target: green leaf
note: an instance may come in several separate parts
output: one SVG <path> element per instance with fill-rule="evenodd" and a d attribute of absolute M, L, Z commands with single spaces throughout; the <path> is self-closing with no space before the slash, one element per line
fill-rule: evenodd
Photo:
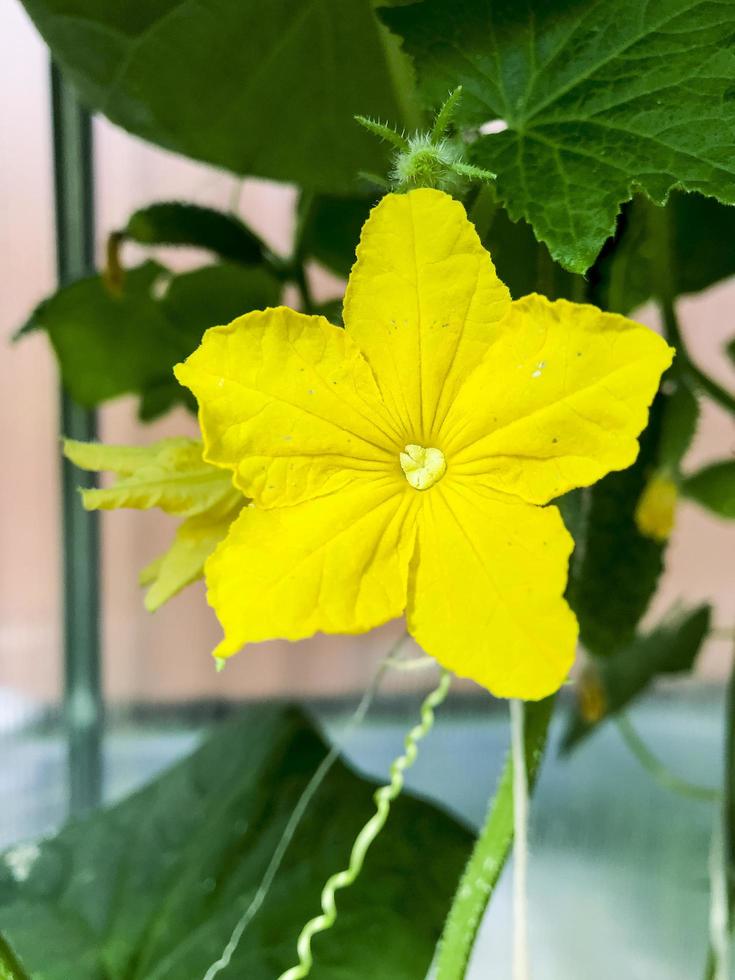
<path fill-rule="evenodd" d="M 338 275 L 347 278 L 355 260 L 355 252 L 363 225 L 376 201 L 375 196 L 343 197 L 323 195 L 315 197 L 303 196 L 299 205 L 299 240 L 296 248 L 301 254 L 315 259 Z"/>
<path fill-rule="evenodd" d="M 653 679 L 659 676 L 684 673 L 690 671 L 710 628 L 711 608 L 708 604 L 689 611 L 674 610 L 652 631 L 636 638 L 613 657 L 596 662 L 591 667 L 592 674 L 581 681 L 581 686 L 594 684 L 597 709 L 592 716 L 577 703 L 572 713 L 562 746 L 566 751 L 585 737 L 606 718 L 617 713 L 628 705 L 646 689 Z"/>
<path fill-rule="evenodd" d="M 182 355 L 182 346 L 175 328 L 153 296 L 154 286 L 167 275 L 167 269 L 155 262 L 149 261 L 127 273 L 121 295 L 112 294 L 99 276 L 83 279 L 61 289 L 38 306 L 23 330 L 42 329 L 47 332 L 57 357 L 65 386 L 75 401 L 89 408 L 124 393 L 139 392 L 166 379 L 172 366 Z"/>
<path fill-rule="evenodd" d="M 238 315 L 277 303 L 281 285 L 264 269 L 222 264 L 208 266 L 174 277 L 160 264 L 150 261 L 125 273 L 120 294 L 110 290 L 101 276 L 94 276 L 64 287 L 39 305 L 19 334 L 35 329 L 45 329 L 55 350 L 65 388 L 80 405 L 92 407 L 129 392 L 141 395 L 140 417 L 147 421 L 180 402 L 194 409 L 191 397 L 172 376 L 172 366 L 192 352 L 207 327 L 228 323 Z M 157 287 L 167 281 L 168 286 L 162 297 Z"/>
<path fill-rule="evenodd" d="M 671 281 L 676 295 L 699 292 L 735 274 L 735 250 L 731 247 L 735 236 L 735 208 L 695 193 L 685 194 L 673 192 L 668 203 L 668 224 L 671 231 Z M 655 278 L 653 246 L 648 232 L 645 201 L 638 197 L 624 206 L 618 222 L 615 239 L 607 243 L 591 274 L 593 302 L 612 311 L 627 314 L 651 298 Z"/>
<path fill-rule="evenodd" d="M 225 325 L 244 313 L 276 305 L 280 300 L 281 286 L 272 274 L 264 268 L 243 268 L 233 264 L 220 263 L 199 268 L 172 278 L 160 304 L 168 318 L 175 324 L 186 356 L 197 346 L 205 329 L 215 325 Z"/>
<path fill-rule="evenodd" d="M 641 534 L 634 519 L 635 510 L 651 472 L 657 467 L 662 417 L 667 399 L 659 394 L 653 405 L 649 425 L 641 436 L 641 450 L 634 465 L 623 471 L 610 474 L 594 486 L 562 497 L 562 510 L 575 541 L 575 551 L 571 560 L 567 597 L 579 620 L 581 642 L 591 654 L 609 656 L 632 640 L 637 626 L 655 592 L 663 566 L 664 545 Z"/>
<path fill-rule="evenodd" d="M 40 843 L 38 855 L 25 881 L 15 880 L 6 860 L 0 863 L 0 925 L 4 939 L 32 976 L 52 980 L 186 980 L 201 978 L 220 953 L 257 890 L 296 803 L 327 749 L 300 712 L 259 706 L 220 728 L 194 755 L 121 804 L 67 826 L 57 837 Z M 470 846 L 470 835 L 448 816 L 427 803 L 404 797 L 396 804 L 386 828 L 367 857 L 362 876 L 353 888 L 340 894 L 337 926 L 314 941 L 315 975 L 324 980 L 362 980 L 367 977 L 420 980 L 428 970 L 448 901 Z M 373 810 L 373 786 L 338 762 L 330 771 L 305 812 L 266 898 L 247 928 L 228 967 L 218 975 L 223 979 L 271 980 L 294 963 L 296 938 L 305 921 L 319 911 L 319 894 L 328 875 L 345 866 L 354 837 Z"/>
<path fill-rule="evenodd" d="M 124 231 L 125 237 L 144 245 L 157 246 L 162 245 L 191 246 L 209 250 L 223 259 L 250 265 L 258 264 L 263 261 L 264 244 L 237 216 L 212 209 L 182 202 L 159 202 L 138 210 L 130 218 Z"/>
<path fill-rule="evenodd" d="M 662 413 L 662 420 L 658 451 L 658 463 L 660 468 L 674 473 L 678 471 L 681 461 L 688 450 L 696 433 L 700 412 L 697 398 L 685 380 L 670 372 L 664 384 L 667 395 Z"/>
<path fill-rule="evenodd" d="M 683 494 L 718 515 L 726 518 L 735 519 L 735 460 L 728 460 L 709 465 L 692 474 L 688 475 L 683 481 L 681 487 Z"/>
<path fill-rule="evenodd" d="M 351 190 L 358 169 L 384 169 L 385 155 L 373 139 L 353 122 L 354 115 L 361 112 L 400 124 L 404 122 L 402 81 L 407 73 L 375 18 L 370 0 L 273 0 L 265 5 L 254 0 L 208 0 L 127 0 L 123 3 L 101 3 L 96 0 L 25 0 L 23 4 L 85 104 L 136 135 L 167 148 L 238 173 L 294 182 L 330 192 Z"/>
<path fill-rule="evenodd" d="M 616 0 L 593 4 L 573 0 L 551 3 L 541 0 L 487 2 L 483 0 L 429 0 L 380 12 L 387 25 L 405 39 L 405 48 L 414 58 L 425 106 L 437 107 L 457 84 L 464 86 L 459 115 L 465 126 L 478 128 L 491 121 L 502 120 L 507 129 L 480 137 L 472 146 L 471 159 L 497 173 L 497 190 L 512 219 L 526 218 L 556 260 L 572 271 L 583 272 L 591 266 L 606 239 L 613 234 L 620 205 L 640 189 L 660 205 L 675 186 L 735 204 L 735 186 L 730 133 L 735 125 L 735 7 L 729 4 L 705 4 L 698 0 Z"/>
<path fill-rule="evenodd" d="M 735 337 L 726 345 L 725 349 L 728 356 L 735 366 Z"/>

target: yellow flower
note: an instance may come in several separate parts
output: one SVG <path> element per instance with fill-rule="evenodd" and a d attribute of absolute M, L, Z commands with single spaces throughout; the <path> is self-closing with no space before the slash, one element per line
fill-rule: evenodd
<path fill-rule="evenodd" d="M 366 222 L 344 302 L 345 330 L 282 307 L 245 315 L 227 326 L 208 329 L 199 348 L 175 372 L 197 397 L 207 462 L 232 470 L 235 483 L 255 506 L 244 509 L 205 567 L 210 600 L 225 630 L 215 655 L 227 658 L 247 643 L 278 637 L 296 639 L 323 632 L 363 632 L 405 612 L 410 634 L 443 665 L 482 684 L 496 695 L 537 699 L 559 688 L 573 660 L 577 621 L 563 599 L 572 541 L 551 499 L 633 463 L 649 405 L 673 353 L 656 334 L 626 319 L 584 306 L 533 295 L 513 303 L 460 204 L 441 192 L 424 189 L 384 198 Z"/>
<path fill-rule="evenodd" d="M 146 509 L 156 507 L 169 514 L 184 518 L 178 529 L 172 546 L 140 572 L 140 584 L 150 586 L 145 598 L 145 607 L 153 612 L 184 587 L 202 576 L 205 561 L 221 541 L 246 502 L 239 490 L 233 487 L 230 473 L 202 461 L 202 441 L 185 438 L 168 438 L 146 447 L 106 445 L 65 440 L 63 454 L 82 470 L 111 470 L 118 478 L 112 487 L 82 490 L 83 503 L 88 510 L 125 508 Z"/>
<path fill-rule="evenodd" d="M 662 543 L 668 540 L 674 527 L 678 490 L 676 482 L 666 473 L 660 472 L 654 474 L 647 484 L 638 502 L 635 513 L 635 519 L 639 530 L 645 536 Z"/>

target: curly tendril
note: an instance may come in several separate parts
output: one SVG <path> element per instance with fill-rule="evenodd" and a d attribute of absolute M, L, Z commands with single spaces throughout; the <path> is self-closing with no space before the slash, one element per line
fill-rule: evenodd
<path fill-rule="evenodd" d="M 331 928 L 337 919 L 336 892 L 354 884 L 361 872 L 367 851 L 383 829 L 388 818 L 392 802 L 398 797 L 404 787 L 404 772 L 413 765 L 418 753 L 418 744 L 432 729 L 434 722 L 434 710 L 446 697 L 451 681 L 451 674 L 445 670 L 442 674 L 438 685 L 426 698 L 422 704 L 420 714 L 420 722 L 409 731 L 404 740 L 405 750 L 390 766 L 390 783 L 379 788 L 374 795 L 376 811 L 357 836 L 352 848 L 348 868 L 333 875 L 327 880 L 321 895 L 322 914 L 313 918 L 303 927 L 297 942 L 298 964 L 284 972 L 277 980 L 302 980 L 309 975 L 313 964 L 311 945 L 314 936 Z"/>

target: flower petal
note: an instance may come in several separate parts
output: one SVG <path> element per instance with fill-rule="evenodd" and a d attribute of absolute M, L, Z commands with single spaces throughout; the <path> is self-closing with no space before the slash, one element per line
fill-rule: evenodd
<path fill-rule="evenodd" d="M 419 522 L 417 561 L 409 596 L 408 629 L 422 647 L 444 666 L 483 685 L 496 696 L 536 700 L 560 688 L 572 664 L 577 634 L 576 619 L 563 598 L 572 543 L 556 507 L 538 508 L 484 489 L 477 490 L 445 481 L 426 492 Z"/>
<path fill-rule="evenodd" d="M 139 581 L 142 586 L 149 586 L 144 602 L 146 610 L 153 612 L 188 585 L 203 576 L 204 564 L 220 542 L 225 538 L 231 525 L 242 508 L 245 499 L 238 494 L 239 502 L 228 510 L 195 515 L 186 519 L 178 528 L 173 542 L 169 549 L 140 571 Z"/>
<path fill-rule="evenodd" d="M 175 437 L 161 440 L 147 446 L 120 446 L 64 440 L 64 455 L 78 467 L 87 470 L 110 470 L 120 477 L 111 487 L 84 489 L 82 495 L 84 505 L 87 510 L 124 508 L 145 509 L 158 508 L 169 514 L 187 517 L 215 509 L 226 509 L 243 504 L 242 495 L 232 484 L 231 475 L 203 461 L 203 443 L 199 440 Z"/>
<path fill-rule="evenodd" d="M 209 600 L 223 626 L 225 637 L 214 653 L 222 658 L 234 654 L 246 643 L 278 638 L 294 640 L 313 635 L 316 631 L 355 633 L 366 631 L 404 612 L 406 602 L 408 567 L 415 541 L 416 491 L 398 488 L 391 478 L 373 479 L 359 478 L 340 492 L 288 507 L 260 510 L 255 507 L 246 507 L 205 567 Z"/>
<path fill-rule="evenodd" d="M 356 472 L 398 472 L 397 436 L 382 405 L 370 368 L 345 332 L 321 317 L 308 317 L 283 307 L 245 315 L 227 326 L 208 329 L 199 348 L 174 370 L 179 381 L 190 388 L 198 399 L 207 461 L 234 470 L 237 487 L 263 507 L 292 504 L 338 489 L 350 482 Z"/>
<path fill-rule="evenodd" d="M 372 367 L 386 405 L 400 423 L 406 444 L 436 445 L 431 436 L 441 422 L 466 373 L 476 365 L 494 337 L 494 327 L 508 309 L 511 300 L 462 205 L 437 190 L 420 189 L 404 195 L 389 195 L 374 209 L 364 227 L 345 297 L 344 316 L 347 331 L 363 352 Z"/>
<path fill-rule="evenodd" d="M 516 495 L 532 503 L 543 504 L 573 488 L 591 484 L 609 472 L 630 466 L 638 454 L 637 438 L 647 422 L 649 408 L 664 370 L 670 365 L 674 351 L 654 332 L 621 316 L 604 313 L 594 307 L 531 295 L 513 304 L 504 326 L 504 338 L 493 345 L 458 396 L 435 443 L 445 452 L 453 478 L 478 481 L 491 488 Z"/>

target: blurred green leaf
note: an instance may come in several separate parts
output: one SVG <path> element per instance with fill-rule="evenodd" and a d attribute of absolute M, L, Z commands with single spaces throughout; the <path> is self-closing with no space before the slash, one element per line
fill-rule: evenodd
<path fill-rule="evenodd" d="M 173 277 L 160 303 L 169 319 L 176 325 L 186 356 L 197 346 L 205 329 L 214 325 L 225 325 L 251 310 L 257 310 L 276 305 L 280 300 L 281 286 L 271 273 L 263 268 L 246 269 L 233 264 L 220 263 L 198 268 L 190 272 Z"/>
<path fill-rule="evenodd" d="M 735 275 L 735 249 L 731 246 L 735 236 L 735 208 L 699 194 L 685 194 L 673 192 L 667 205 L 672 238 L 670 247 L 672 256 L 671 281 L 677 295 L 699 292 L 722 280 Z M 645 201 L 639 197 L 624 206 L 618 222 L 615 238 L 606 245 L 591 275 L 593 302 L 607 309 L 626 315 L 651 298 L 655 275 L 652 250 L 654 246 L 648 234 Z"/>
<path fill-rule="evenodd" d="M 138 210 L 130 218 L 124 231 L 125 237 L 141 244 L 153 246 L 166 245 L 191 246 L 209 250 L 224 259 L 249 265 L 257 264 L 263 261 L 264 244 L 237 216 L 212 209 L 182 202 L 158 202 Z"/>
<path fill-rule="evenodd" d="M 299 238 L 296 249 L 303 255 L 313 258 L 338 275 L 347 278 L 355 260 L 355 252 L 360 236 L 361 229 L 376 201 L 375 196 L 343 197 L 324 195 L 316 196 L 306 195 L 301 198 L 299 206 Z"/>
<path fill-rule="evenodd" d="M 563 749 L 568 750 L 585 737 L 609 716 L 615 714 L 628 705 L 647 688 L 653 679 L 662 675 L 684 673 L 690 671 L 710 628 L 711 610 L 710 605 L 702 605 L 693 610 L 672 612 L 652 631 L 636 638 L 610 658 L 596 661 L 590 667 L 590 672 L 579 681 L 583 701 L 586 695 L 585 686 L 598 688 L 587 701 L 597 707 L 591 716 L 588 708 L 583 708 L 578 700 L 571 715 L 563 743 Z"/>
<path fill-rule="evenodd" d="M 166 379 L 172 365 L 181 357 L 182 347 L 175 328 L 153 296 L 154 287 L 168 274 L 164 267 L 152 260 L 128 272 L 120 295 L 113 294 L 99 276 L 89 277 L 62 288 L 38 306 L 22 330 L 41 329 L 46 331 L 56 353 L 65 387 L 78 404 L 90 407 L 125 393 L 139 392 Z"/>
<path fill-rule="evenodd" d="M 731 42 L 735 34 L 735 7 L 688 0 L 619 0 L 591 5 L 580 0 L 534 0 L 488 3 L 484 0 L 429 0 L 380 12 L 382 19 L 404 39 L 406 50 L 414 59 L 425 107 L 436 108 L 459 83 L 464 89 L 459 121 L 474 129 L 498 121 L 498 130 L 479 137 L 471 146 L 472 161 L 497 173 L 497 191 L 512 220 L 526 219 L 557 261 L 579 274 L 591 266 L 606 239 L 613 234 L 620 205 L 640 189 L 659 205 L 674 187 L 735 203 L 730 134 L 735 124 L 735 56 Z"/>
<path fill-rule="evenodd" d="M 673 472 L 677 472 L 682 459 L 688 450 L 696 433 L 699 416 L 699 402 L 685 379 L 669 372 L 665 385 L 667 393 L 662 412 L 661 430 L 658 451 L 658 463 L 660 468 Z"/>
<path fill-rule="evenodd" d="M 342 313 L 343 299 L 337 298 L 326 302 L 317 306 L 314 311 L 315 313 L 323 316 L 329 321 L 337 326 L 343 327 Z"/>
<path fill-rule="evenodd" d="M 57 837 L 43 841 L 24 881 L 15 878 L 7 854 L 0 864 L 0 926 L 2 936 L 32 976 L 52 980 L 187 980 L 202 977 L 224 948 L 237 922 L 251 903 L 297 802 L 327 749 L 300 712 L 256 706 L 238 720 L 222 725 L 198 751 L 140 792 L 108 810 L 68 825 Z M 363 980 L 367 977 L 420 980 L 426 975 L 447 906 L 471 844 L 469 832 L 428 803 L 402 797 L 396 804 L 387 826 L 370 851 L 359 883 L 340 895 L 337 926 L 314 941 L 315 975 L 324 980 Z M 263 904 L 251 920 L 221 979 L 271 980 L 294 963 L 296 938 L 303 924 L 320 909 L 319 894 L 328 875 L 345 866 L 354 837 L 374 808 L 373 786 L 338 762 L 330 771 L 308 807 Z"/>
<path fill-rule="evenodd" d="M 195 349 L 205 328 L 229 322 L 240 314 L 277 303 L 281 285 L 264 268 L 249 268 L 221 263 L 176 276 L 156 262 L 150 261 L 125 273 L 120 292 L 110 290 L 100 275 L 65 286 L 38 306 L 19 334 L 40 328 L 46 331 L 54 348 L 65 387 L 78 404 L 92 407 L 128 392 L 141 395 L 140 417 L 147 421 L 180 402 L 193 408 L 192 398 L 173 378 L 172 367 Z"/>
<path fill-rule="evenodd" d="M 352 120 L 355 113 L 366 113 L 403 125 L 407 71 L 400 64 L 403 57 L 378 23 L 370 0 L 273 0 L 265 5 L 254 0 L 219 0 L 217 4 L 183 0 L 132 0 L 106 4 L 95 0 L 24 0 L 24 5 L 66 75 L 89 108 L 103 112 L 110 120 L 135 134 L 167 148 L 238 173 L 289 181 L 329 192 L 350 190 L 360 168 L 383 169 L 385 152 Z"/>
<path fill-rule="evenodd" d="M 725 350 L 730 359 L 735 366 L 735 337 L 726 346 Z"/>
<path fill-rule="evenodd" d="M 567 597 L 579 620 L 581 642 L 591 654 L 608 656 L 632 641 L 638 624 L 655 592 L 663 566 L 664 545 L 640 534 L 635 519 L 635 510 L 651 472 L 657 467 L 662 418 L 667 397 L 659 395 L 653 404 L 649 425 L 640 438 L 641 449 L 636 462 L 628 469 L 610 474 L 593 486 L 562 498 L 562 510 L 575 541 L 575 551 L 571 560 Z"/>
<path fill-rule="evenodd" d="M 726 518 L 735 519 L 735 460 L 728 460 L 709 465 L 686 477 L 681 484 L 681 489 L 683 494 L 718 515 Z"/>

